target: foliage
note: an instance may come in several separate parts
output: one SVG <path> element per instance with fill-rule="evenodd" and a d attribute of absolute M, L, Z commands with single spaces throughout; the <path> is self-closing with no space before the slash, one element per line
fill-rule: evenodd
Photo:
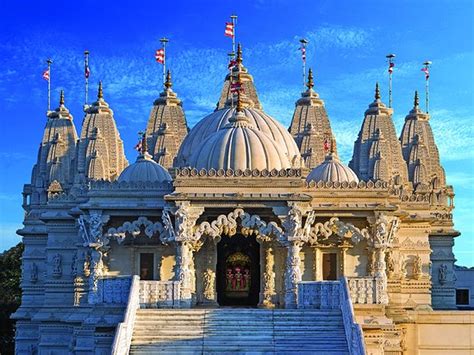
<path fill-rule="evenodd" d="M 19 243 L 18 245 L 0 254 L 0 341 L 0 354 L 14 353 L 14 321 L 10 320 L 11 315 L 19 306 L 21 302 L 21 291 L 20 287 L 21 275 L 21 259 L 24 248 L 23 244 Z"/>

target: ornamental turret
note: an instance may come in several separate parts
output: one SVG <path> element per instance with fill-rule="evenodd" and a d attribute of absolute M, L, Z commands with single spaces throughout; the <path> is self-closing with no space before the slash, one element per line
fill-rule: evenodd
<path fill-rule="evenodd" d="M 146 131 L 148 147 L 148 153 L 152 156 L 154 160 L 167 169 L 171 167 L 181 144 L 188 132 L 187 124 L 181 101 L 172 89 L 171 73 L 168 69 L 163 91 L 160 95 L 154 102 L 149 118 Z"/>
<path fill-rule="evenodd" d="M 309 69 L 307 86 L 307 90 L 301 94 L 301 98 L 295 104 L 295 109 L 289 130 L 297 144 L 305 163 L 305 166 L 312 169 L 324 162 L 327 151 L 325 148 L 329 142 L 335 141 L 327 113 L 323 101 L 313 89 L 314 85 L 312 69 Z M 337 150 L 334 146 L 334 152 L 337 156 Z"/>
<path fill-rule="evenodd" d="M 216 111 L 228 107 L 232 107 L 234 98 L 232 84 L 235 84 L 239 76 L 243 91 L 246 95 L 251 107 L 259 109 L 262 109 L 262 107 L 257 94 L 252 75 L 249 74 L 248 70 L 244 67 L 243 62 L 242 48 L 239 42 L 235 59 L 231 59 L 229 66 L 230 71 L 226 76 L 219 100 L 217 104 Z"/>
<path fill-rule="evenodd" d="M 80 139 L 78 143 L 77 156 L 77 166 L 76 183 L 81 184 L 89 180 L 115 180 L 128 164 L 124 152 L 123 143 L 118 132 L 111 108 L 104 99 L 103 94 L 102 82 L 99 83 L 97 101 L 85 109 L 86 114 L 83 122 Z"/>
<path fill-rule="evenodd" d="M 33 168 L 32 174 L 31 193 L 31 204 L 41 204 L 46 203 L 49 196 L 65 192 L 69 190 L 73 182 L 73 170 L 75 155 L 77 135 L 73 121 L 73 117 L 65 106 L 64 91 L 61 90 L 60 97 L 59 106 L 56 110 L 48 112 L 47 117 L 48 117 L 44 131 L 43 138 L 40 145 L 37 162 Z"/>
<path fill-rule="evenodd" d="M 430 116 L 419 109 L 418 92 L 415 92 L 414 107 L 405 118 L 405 122 L 400 137 L 402 153 L 407 165 L 409 179 L 415 188 L 421 185 L 427 185 L 436 189 L 444 187 L 446 184 L 444 170 L 440 163 L 439 153 L 436 145 L 431 127 L 429 122 Z"/>
<path fill-rule="evenodd" d="M 373 180 L 392 181 L 397 185 L 402 185 L 408 182 L 408 177 L 407 168 L 402 155 L 400 143 L 397 138 L 394 124 L 392 118 L 393 110 L 385 106 L 381 99 L 378 83 L 377 82 L 375 92 L 375 100 L 369 106 L 365 113 L 365 117 L 357 139 L 354 145 L 354 150 L 352 159 L 349 164 L 350 168 L 355 171 L 360 180 Z"/>

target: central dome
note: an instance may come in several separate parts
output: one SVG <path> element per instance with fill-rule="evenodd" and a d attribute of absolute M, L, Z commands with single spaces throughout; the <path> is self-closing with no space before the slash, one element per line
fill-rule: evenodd
<path fill-rule="evenodd" d="M 256 169 L 261 170 L 280 170 L 294 167 L 288 158 L 286 150 L 281 148 L 272 138 L 262 131 L 252 126 L 248 117 L 242 112 L 235 112 L 227 124 L 216 132 L 207 137 L 192 154 L 188 160 L 188 166 L 199 169 L 221 169 L 244 170 L 248 169 L 252 170 Z"/>
<path fill-rule="evenodd" d="M 288 164 L 283 164 L 284 168 L 301 168 L 301 158 L 299 150 L 293 138 L 283 126 L 273 118 L 261 110 L 256 108 L 248 107 L 243 109 L 242 113 L 248 121 L 249 129 L 253 132 L 259 131 L 258 137 L 266 137 L 261 138 L 262 142 L 269 139 L 278 152 L 278 156 L 284 156 Z M 216 111 L 202 119 L 188 134 L 184 140 L 179 150 L 175 163 L 175 167 L 184 167 L 193 166 L 196 161 L 191 161 L 191 157 L 195 152 L 204 150 L 203 143 L 206 139 L 220 130 L 226 128 L 224 132 L 230 133 L 226 126 L 229 124 L 229 120 L 236 114 L 236 107 L 230 107 Z M 239 133 L 233 132 L 235 138 L 239 136 Z M 254 133 L 247 132 L 250 136 Z"/>

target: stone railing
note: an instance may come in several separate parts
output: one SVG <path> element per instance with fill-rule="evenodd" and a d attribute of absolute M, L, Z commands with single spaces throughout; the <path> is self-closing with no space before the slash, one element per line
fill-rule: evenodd
<path fill-rule="evenodd" d="M 141 308 L 181 308 L 181 302 L 180 281 L 140 281 L 140 289 L 139 293 L 140 305 Z"/>
<path fill-rule="evenodd" d="M 136 316 L 136 312 L 140 305 L 139 302 L 139 291 L 140 285 L 139 276 L 135 275 L 132 279 L 128 299 L 127 306 L 123 322 L 118 324 L 116 330 L 112 347 L 112 355 L 125 355 L 129 353 L 129 351 L 132 339 L 134 325 Z"/>
<path fill-rule="evenodd" d="M 339 301 L 340 285 L 339 281 L 304 281 L 298 283 L 298 308 L 313 309 L 337 309 L 340 305 Z"/>
<path fill-rule="evenodd" d="M 340 308 L 342 313 L 347 343 L 348 345 L 350 355 L 365 355 L 365 347 L 363 334 L 361 326 L 357 323 L 356 323 L 347 280 L 345 277 L 342 277 L 340 283 Z"/>
<path fill-rule="evenodd" d="M 132 279 L 130 276 L 124 276 L 122 277 L 117 277 L 103 278 L 98 280 L 98 284 L 96 296 L 96 303 L 119 305 L 124 305 L 128 303 L 130 290 Z"/>
<path fill-rule="evenodd" d="M 348 277 L 347 280 L 351 300 L 353 304 L 381 304 L 383 298 L 381 292 L 384 290 L 381 284 L 383 281 L 374 277 Z"/>

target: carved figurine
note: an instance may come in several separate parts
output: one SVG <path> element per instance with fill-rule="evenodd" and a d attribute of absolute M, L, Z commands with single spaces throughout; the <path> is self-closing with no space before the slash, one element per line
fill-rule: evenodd
<path fill-rule="evenodd" d="M 413 268 L 413 277 L 416 279 L 421 279 L 423 274 L 422 267 L 422 260 L 420 256 L 418 255 L 416 255 L 415 259 L 414 257 Z"/>
<path fill-rule="evenodd" d="M 206 270 L 203 274 L 203 284 L 204 288 L 203 293 L 204 297 L 209 300 L 213 300 L 214 299 L 215 289 L 215 276 L 214 272 L 210 269 L 206 269 Z"/>
<path fill-rule="evenodd" d="M 447 279 L 448 268 L 446 264 L 445 265 L 444 263 L 439 266 L 438 275 L 438 277 L 439 283 L 443 285 L 444 284 L 446 283 Z"/>
<path fill-rule="evenodd" d="M 34 263 L 30 264 L 30 280 L 32 283 L 36 283 L 38 280 L 38 269 L 36 263 L 32 262 Z"/>
<path fill-rule="evenodd" d="M 53 260 L 53 270 L 52 275 L 55 277 L 61 277 L 62 273 L 62 265 L 61 267 L 62 258 L 60 254 L 58 253 L 56 253 L 53 257 L 52 262 Z"/>

